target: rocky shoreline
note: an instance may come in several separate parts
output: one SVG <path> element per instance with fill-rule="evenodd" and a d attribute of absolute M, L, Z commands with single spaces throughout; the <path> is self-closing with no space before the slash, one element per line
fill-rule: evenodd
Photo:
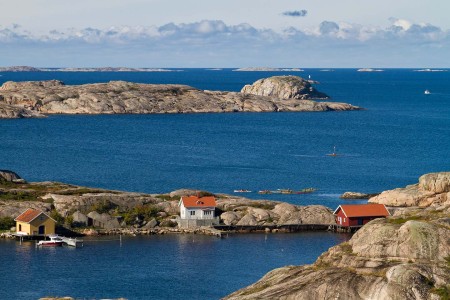
<path fill-rule="evenodd" d="M 181 196 L 194 195 L 213 195 L 205 191 L 181 189 L 165 194 L 150 194 L 116 191 L 84 187 L 56 182 L 27 182 L 14 172 L 0 170 L 0 218 L 6 218 L 10 221 L 29 208 L 39 209 L 47 213 L 62 226 L 85 235 L 120 234 L 134 235 L 147 234 L 186 233 L 200 233 L 218 235 L 218 230 L 204 227 L 186 230 L 178 228 L 179 209 L 178 204 Z M 290 231 L 289 226 L 303 224 L 328 225 L 336 223 L 331 209 L 321 205 L 299 206 L 276 201 L 262 200 L 253 200 L 234 195 L 216 194 L 216 213 L 220 219 L 220 224 L 230 227 L 237 226 L 244 232 L 259 230 L 263 231 L 278 232 Z M 88 219 L 92 220 L 94 227 L 88 225 Z"/>
<path fill-rule="evenodd" d="M 385 219 L 376 219 L 363 226 L 349 241 L 333 247 L 319 257 L 313 265 L 297 266 L 288 266 L 271 271 L 257 282 L 226 297 L 224 299 L 343 299 L 371 299 L 375 300 L 394 299 L 448 299 L 450 292 L 450 172 L 428 174 L 421 176 L 418 184 L 382 193 L 378 196 L 371 198 L 369 202 L 397 206 L 394 215 Z"/>
<path fill-rule="evenodd" d="M 235 292 L 223 299 L 410 299 L 446 299 L 450 292 L 450 171 L 421 175 L 419 183 L 403 188 L 384 192 L 370 199 L 371 203 L 383 203 L 394 208 L 392 217 L 376 219 L 363 226 L 349 241 L 333 247 L 319 257 L 312 265 L 283 267 L 270 272 L 254 284 Z M 44 210 L 68 226 L 67 220 L 73 221 L 76 214 L 90 211 L 104 218 L 112 218 L 117 222 L 116 214 L 121 214 L 123 222 L 118 227 L 104 228 L 77 228 L 84 235 L 100 235 L 197 234 L 222 235 L 218 229 L 202 227 L 187 229 L 176 228 L 177 203 L 180 196 L 195 193 L 208 193 L 203 191 L 179 190 L 166 194 L 148 194 L 101 190 L 53 182 L 28 183 L 12 171 L 0 171 L 0 217 L 14 217 L 26 207 L 34 207 Z M 320 205 L 298 206 L 280 202 L 263 200 L 252 200 L 231 195 L 217 194 L 217 206 L 222 224 L 269 227 L 273 225 L 306 224 L 328 224 L 335 220 L 331 210 Z"/>
<path fill-rule="evenodd" d="M 258 82 L 248 86 L 240 92 L 231 92 L 200 90 L 186 85 L 168 84 L 144 84 L 121 81 L 111 81 L 107 83 L 102 83 L 78 85 L 66 85 L 59 80 L 18 82 L 5 82 L 0 88 L 0 118 L 15 118 L 44 117 L 50 114 L 150 114 L 173 113 L 220 113 L 243 112 L 296 112 L 361 110 L 361 108 L 347 103 L 315 101 L 311 100 L 317 98 L 328 99 L 328 96 L 315 90 L 308 81 L 296 76 L 275 76 L 265 80 L 265 85 Z M 269 91 L 275 89 L 276 93 Z"/>

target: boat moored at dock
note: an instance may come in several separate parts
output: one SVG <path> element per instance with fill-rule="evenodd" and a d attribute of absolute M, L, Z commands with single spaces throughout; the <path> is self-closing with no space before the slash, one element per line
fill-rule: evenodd
<path fill-rule="evenodd" d="M 43 240 L 38 241 L 35 245 L 39 247 L 56 246 L 61 246 L 65 245 L 75 247 L 82 247 L 83 245 L 83 240 L 75 238 L 70 238 L 62 236 L 56 234 L 54 235 L 50 235 Z"/>
<path fill-rule="evenodd" d="M 48 237 L 49 239 L 42 240 L 36 243 L 38 244 L 35 245 L 40 246 L 46 247 L 49 246 L 62 246 L 64 242 L 63 241 L 60 236 L 56 235 L 49 235 Z"/>

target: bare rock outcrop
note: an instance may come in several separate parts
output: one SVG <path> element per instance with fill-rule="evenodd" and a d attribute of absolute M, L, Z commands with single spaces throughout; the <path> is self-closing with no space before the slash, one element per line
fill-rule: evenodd
<path fill-rule="evenodd" d="M 450 252 L 450 225 L 443 226 L 434 220 L 377 219 L 367 224 L 354 235 L 350 241 L 331 248 L 323 254 L 319 258 L 313 265 L 299 266 L 289 266 L 271 271 L 256 283 L 230 295 L 224 299 L 342 299 L 348 300 L 357 299 L 372 299 L 376 300 L 395 299 L 440 299 L 439 294 L 449 290 L 450 274 L 448 264 Z M 441 217 L 450 214 L 448 207 L 446 211 L 430 213 L 435 217 Z"/>
<path fill-rule="evenodd" d="M 244 198 L 225 197 L 218 200 L 218 207 L 225 211 L 220 217 L 222 221 L 225 225 L 252 226 L 259 225 L 279 225 L 302 224 L 335 224 L 335 217 L 330 209 L 320 205 L 298 206 L 286 203 L 278 202 L 274 201 L 252 200 Z"/>
<path fill-rule="evenodd" d="M 4 83 L 0 88 L 0 116 L 5 118 L 42 116 L 42 114 L 141 114 L 162 113 L 247 112 L 314 111 L 326 111 L 357 110 L 361 108 L 346 103 L 328 102 L 317 102 L 309 100 L 299 101 L 298 99 L 282 100 L 273 96 L 262 96 L 243 93 L 199 90 L 189 86 L 173 84 L 143 84 L 120 81 L 112 81 L 108 83 L 104 83 L 77 85 L 66 85 L 62 82 L 57 80 L 49 81 L 11 82 Z"/>
<path fill-rule="evenodd" d="M 398 209 L 394 217 L 373 220 L 362 227 L 349 241 L 333 247 L 321 255 L 314 264 L 302 266 L 288 266 L 271 271 L 257 282 L 224 298 L 225 299 L 334 299 L 356 300 L 369 299 L 375 300 L 404 299 L 430 300 L 447 299 L 450 292 L 450 202 L 441 202 L 441 198 L 436 196 L 448 193 L 448 173 L 435 173 L 422 176 L 414 190 L 420 190 L 421 195 L 428 193 L 430 205 L 426 208 L 410 207 Z"/>
<path fill-rule="evenodd" d="M 55 209 L 63 216 L 67 216 L 69 212 L 76 210 L 81 210 L 86 212 L 100 205 L 103 207 L 112 209 L 116 207 L 123 209 L 131 209 L 140 205 L 151 204 L 155 204 L 160 201 L 147 194 L 124 192 L 117 192 L 113 193 L 106 191 L 100 191 L 97 193 L 87 193 L 70 195 L 52 194 L 47 194 L 45 199 L 52 199 Z"/>
<path fill-rule="evenodd" d="M 16 173 L 12 171 L 6 170 L 0 170 L 0 183 L 1 181 L 12 182 L 23 182 L 23 179 Z"/>
<path fill-rule="evenodd" d="M 413 206 L 426 207 L 432 205 L 440 205 L 450 202 L 450 172 L 442 172 L 438 173 L 433 173 L 422 175 L 419 179 L 419 184 L 409 185 L 404 188 L 399 188 L 383 192 L 379 195 L 370 199 L 368 202 L 384 204 L 388 206 L 401 207 L 408 207 Z"/>
<path fill-rule="evenodd" d="M 309 81 L 297 76 L 274 76 L 272 77 L 266 78 L 258 80 L 250 85 L 245 85 L 242 89 L 240 93 L 274 97 L 281 99 L 299 99 L 303 100 L 310 99 L 329 99 L 329 96 L 316 90 L 314 87 L 312 87 Z"/>
<path fill-rule="evenodd" d="M 376 196 L 380 194 L 371 194 L 356 192 L 345 192 L 339 197 L 342 199 L 368 199 Z"/>
<path fill-rule="evenodd" d="M 52 207 L 51 203 L 42 202 L 38 201 L 18 201 L 0 200 L 0 217 L 12 217 L 14 218 L 18 216 L 22 213 L 29 208 L 37 209 L 46 212 L 51 212 Z"/>
<path fill-rule="evenodd" d="M 6 104 L 1 102 L 1 95 L 0 97 L 0 119 L 9 119 L 28 118 L 32 118 L 45 117 L 44 115 L 36 111 L 31 110 L 23 107 L 11 105 Z"/>

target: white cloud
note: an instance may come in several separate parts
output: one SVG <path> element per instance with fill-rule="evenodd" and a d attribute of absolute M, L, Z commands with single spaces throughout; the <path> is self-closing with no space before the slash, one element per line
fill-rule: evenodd
<path fill-rule="evenodd" d="M 290 27 L 278 32 L 271 29 L 257 28 L 245 23 L 229 25 L 220 20 L 204 20 L 199 22 L 175 24 L 169 23 L 162 26 L 116 26 L 104 29 L 93 28 L 53 30 L 44 34 L 34 33 L 16 25 L 0 27 L 0 64 L 4 65 L 13 58 L 17 60 L 14 49 L 21 53 L 36 51 L 42 53 L 56 49 L 76 50 L 76 57 L 80 60 L 77 66 L 88 66 L 82 61 L 88 61 L 87 56 L 92 55 L 92 49 L 105 51 L 109 56 L 101 56 L 102 65 L 108 65 L 108 59 L 127 62 L 144 57 L 157 57 L 159 62 L 172 62 L 181 66 L 187 63 L 193 66 L 200 61 L 205 66 L 211 66 L 216 63 L 225 66 L 251 65 L 251 61 L 260 61 L 287 62 L 293 59 L 293 55 L 300 56 L 304 53 L 311 53 L 311 56 L 320 58 L 318 54 L 334 56 L 340 51 L 346 51 L 375 59 L 377 55 L 384 58 L 393 51 L 393 46 L 405 52 L 412 45 L 418 45 L 422 52 L 415 53 L 416 57 L 421 56 L 425 57 L 430 55 L 426 46 L 450 50 L 450 33 L 434 25 L 422 23 L 418 24 L 406 20 L 390 18 L 391 24 L 385 28 L 340 22 L 325 21 L 314 27 L 306 28 L 298 28 Z M 59 57 L 47 55 L 47 59 L 55 59 Z M 342 64 L 347 63 L 340 54 Z M 155 65 L 160 68 L 166 65 Z M 328 59 L 323 57 L 324 63 Z"/>

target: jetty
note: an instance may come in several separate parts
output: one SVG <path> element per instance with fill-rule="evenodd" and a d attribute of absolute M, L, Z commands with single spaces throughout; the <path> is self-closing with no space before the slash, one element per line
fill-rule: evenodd
<path fill-rule="evenodd" d="M 223 232 L 291 232 L 314 231 L 326 231 L 334 224 L 281 224 L 279 225 L 214 225 L 213 228 L 217 229 Z"/>
<path fill-rule="evenodd" d="M 13 233 L 5 233 L 1 235 L 1 237 L 6 238 L 12 238 L 17 240 L 21 242 L 26 241 L 39 241 L 46 240 L 46 238 L 50 235 L 38 234 L 32 235 L 28 235 Z M 83 240 L 75 237 L 75 238 L 68 237 L 62 236 L 58 236 L 62 241 L 64 245 L 75 247 L 83 247 Z"/>

